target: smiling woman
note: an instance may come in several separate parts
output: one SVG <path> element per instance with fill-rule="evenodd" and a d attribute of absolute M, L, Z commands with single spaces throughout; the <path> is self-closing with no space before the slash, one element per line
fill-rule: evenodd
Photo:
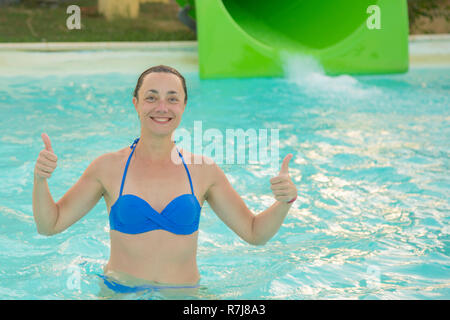
<path fill-rule="evenodd" d="M 160 65 L 159 66 L 155 66 L 148 69 L 142 73 L 138 79 L 133 95 L 136 98 L 138 98 L 138 92 L 142 85 L 143 80 L 146 75 L 153 72 L 160 72 L 171 73 L 177 76 L 181 81 L 185 97 L 184 98 L 184 103 L 187 103 L 187 97 L 188 97 L 185 78 L 175 69 L 168 66 Z M 167 93 L 176 93 L 176 91 L 170 91 Z M 154 90 L 152 91 L 158 93 L 156 92 L 158 91 Z"/>
<path fill-rule="evenodd" d="M 164 284 L 164 288 L 195 288 L 199 286 L 200 276 L 196 261 L 199 223 L 203 202 L 207 200 L 211 208 L 226 225 L 249 244 L 260 245 L 265 243 L 277 232 L 296 197 L 297 190 L 288 174 L 288 164 L 293 154 L 284 158 L 279 175 L 270 180 L 276 201 L 272 206 L 257 216 L 250 211 L 243 200 L 230 184 L 223 171 L 212 160 L 192 161 L 193 157 L 203 157 L 177 147 L 171 137 L 179 125 L 187 103 L 186 79 L 176 70 L 163 64 L 148 69 L 142 73 L 137 82 L 132 101 L 140 120 L 140 137 L 135 139 L 132 145 L 117 151 L 101 155 L 90 164 L 77 183 L 55 204 L 51 198 L 46 181 L 56 167 L 56 158 L 47 135 L 42 135 L 46 148 L 41 153 L 36 164 L 33 197 L 33 211 L 39 234 L 51 235 L 64 231 L 90 211 L 103 196 L 109 213 L 110 231 L 110 258 L 104 269 L 104 275 L 100 275 L 106 287 L 120 292 L 141 291 L 144 284 Z M 172 158 L 174 149 L 177 159 Z M 134 279 L 132 287 L 129 279 Z"/>
<path fill-rule="evenodd" d="M 154 129 L 157 130 L 162 126 L 166 129 L 160 133 L 166 138 L 169 133 L 174 131 L 181 121 L 181 117 L 187 102 L 187 91 L 184 77 L 176 69 L 163 65 L 159 65 L 148 69 L 142 73 L 137 82 L 133 95 L 133 104 L 141 121 L 141 129 L 146 127 L 146 120 L 150 119 L 153 123 L 159 125 Z M 161 84 L 156 88 L 154 83 Z M 137 151 L 140 152 L 139 146 Z"/>
<path fill-rule="evenodd" d="M 141 88 L 144 77 L 152 72 L 157 73 L 164 73 L 173 74 L 177 76 L 180 80 L 183 88 L 184 94 L 184 104 L 188 103 L 187 102 L 187 92 L 185 80 L 183 76 L 176 70 L 167 66 L 162 65 L 158 66 L 152 67 L 142 73 L 138 80 L 133 96 L 133 102 L 140 118 L 139 111 L 137 107 L 139 100 L 138 93 L 140 88 Z M 150 89 L 143 94 L 145 101 L 151 104 L 156 103 L 159 97 L 159 91 L 155 89 Z M 155 115 L 149 116 L 153 121 L 159 124 L 168 124 L 174 117 L 168 114 L 164 115 L 160 115 L 154 114 Z M 180 95 L 183 93 L 178 91 L 173 90 L 169 90 L 167 93 L 167 98 L 170 104 L 177 104 L 180 100 Z"/>

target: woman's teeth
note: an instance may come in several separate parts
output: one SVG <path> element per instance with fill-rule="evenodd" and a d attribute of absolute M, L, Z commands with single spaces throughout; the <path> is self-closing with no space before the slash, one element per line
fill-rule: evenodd
<path fill-rule="evenodd" d="M 158 123 L 164 124 L 169 122 L 171 119 L 172 118 L 162 117 L 151 117 L 152 120 Z"/>

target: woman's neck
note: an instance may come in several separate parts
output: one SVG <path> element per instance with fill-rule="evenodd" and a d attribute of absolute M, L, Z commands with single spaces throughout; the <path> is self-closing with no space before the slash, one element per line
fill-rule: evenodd
<path fill-rule="evenodd" d="M 157 164 L 159 163 L 163 164 L 171 159 L 171 153 L 175 145 L 174 141 L 169 138 L 171 137 L 154 137 L 146 136 L 141 134 L 141 136 L 136 146 L 135 153 L 135 157 L 142 162 L 147 163 Z"/>

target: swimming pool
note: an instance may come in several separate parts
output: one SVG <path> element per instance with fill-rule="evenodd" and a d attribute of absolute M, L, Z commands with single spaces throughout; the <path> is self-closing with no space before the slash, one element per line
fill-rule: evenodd
<path fill-rule="evenodd" d="M 31 203 L 35 160 L 42 147 L 41 132 L 47 132 L 58 157 L 58 166 L 48 184 L 55 202 L 61 198 L 95 157 L 131 144 L 139 134 L 139 123 L 130 99 L 139 72 L 149 65 L 166 63 L 179 69 L 187 79 L 189 99 L 180 127 L 192 131 L 195 121 L 202 121 L 203 129 L 215 128 L 224 133 L 228 128 L 279 128 L 280 158 L 291 152 L 290 173 L 299 190 L 299 199 L 295 202 L 279 232 L 264 246 L 249 246 L 224 225 L 205 201 L 200 222 L 198 258 L 202 289 L 196 295 L 183 297 L 193 299 L 450 299 L 449 190 L 450 114 L 449 110 L 450 64 L 434 67 L 415 67 L 403 75 L 327 77 L 316 69 L 305 70 L 305 63 L 298 59 L 289 65 L 290 75 L 287 79 L 247 79 L 199 80 L 195 67 L 195 52 L 189 51 L 171 55 L 152 53 L 153 60 L 141 52 L 22 52 L 13 57 L 35 68 L 27 71 L 23 65 L 12 75 L 13 65 L 4 64 L 0 78 L 0 128 L 2 164 L 0 168 L 0 299 L 96 299 L 99 288 L 98 274 L 109 257 L 108 217 L 103 199 L 83 218 L 63 233 L 50 237 L 41 236 L 36 232 Z M 274 173 L 269 164 L 222 165 L 231 183 L 253 212 L 261 212 L 273 203 L 269 181 Z M 157 292 L 125 295 L 131 299 L 165 299 Z M 132 59 L 131 66 L 121 65 L 116 69 L 105 67 L 105 61 Z M 189 63 L 179 61 L 180 56 L 191 59 Z M 2 61 L 9 61 L 4 53 Z"/>

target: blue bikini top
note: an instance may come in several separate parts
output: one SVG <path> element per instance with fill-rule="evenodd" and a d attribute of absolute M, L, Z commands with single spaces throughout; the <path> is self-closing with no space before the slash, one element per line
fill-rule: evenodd
<path fill-rule="evenodd" d="M 125 168 L 120 189 L 120 193 L 118 198 L 111 208 L 109 216 L 110 229 L 129 234 L 137 234 L 159 229 L 165 230 L 175 234 L 185 235 L 193 233 L 198 230 L 201 207 L 194 193 L 190 174 L 183 157 L 177 147 L 177 152 L 181 158 L 189 179 L 192 194 L 183 194 L 175 198 L 163 209 L 161 213 L 157 212 L 148 202 L 137 196 L 132 194 L 122 194 L 125 179 L 129 163 L 139 138 L 137 138 L 130 147 L 132 150 L 128 158 Z"/>

